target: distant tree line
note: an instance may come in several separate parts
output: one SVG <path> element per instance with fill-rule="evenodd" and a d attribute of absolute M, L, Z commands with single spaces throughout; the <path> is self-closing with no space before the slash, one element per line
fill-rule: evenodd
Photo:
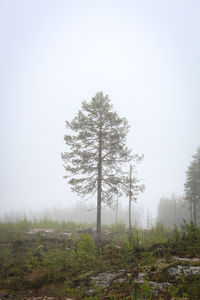
<path fill-rule="evenodd" d="M 182 223 L 183 225 L 183 220 L 187 221 L 185 222 L 190 222 L 191 218 L 190 212 L 187 203 L 186 204 L 184 198 L 185 197 L 172 195 L 171 197 L 162 197 L 160 200 L 158 207 L 157 220 L 165 226 L 171 228 L 176 224 L 180 228 Z"/>

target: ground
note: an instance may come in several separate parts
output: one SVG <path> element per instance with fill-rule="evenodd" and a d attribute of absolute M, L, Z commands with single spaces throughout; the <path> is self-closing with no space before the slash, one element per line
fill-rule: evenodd
<path fill-rule="evenodd" d="M 0 299 L 33 299 L 37 300 L 44 299 L 114 299 L 200 299 L 200 230 L 192 224 L 185 224 L 183 229 L 179 230 L 176 227 L 172 230 L 167 230 L 160 223 L 150 230 L 133 229 L 131 237 L 122 223 L 103 228 L 102 242 L 97 245 L 95 241 L 95 229 L 86 224 L 77 225 L 73 223 L 42 222 L 36 224 L 26 221 L 9 224 L 0 224 L 0 234 Z"/>

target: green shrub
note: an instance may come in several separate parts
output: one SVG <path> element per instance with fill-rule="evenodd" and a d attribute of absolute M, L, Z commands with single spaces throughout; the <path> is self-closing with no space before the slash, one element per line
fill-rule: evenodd
<path fill-rule="evenodd" d="M 83 233 L 80 239 L 72 250 L 71 253 L 71 257 L 73 262 L 74 268 L 75 271 L 80 270 L 80 271 L 84 271 L 84 269 L 88 270 L 88 267 L 93 266 L 96 260 L 96 254 L 97 252 L 95 243 L 93 242 L 88 234 L 89 233 Z"/>

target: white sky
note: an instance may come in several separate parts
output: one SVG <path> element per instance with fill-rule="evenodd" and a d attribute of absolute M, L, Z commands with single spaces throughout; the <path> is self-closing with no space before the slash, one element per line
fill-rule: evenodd
<path fill-rule="evenodd" d="M 131 127 L 128 139 L 128 145 L 133 148 L 135 153 L 144 154 L 144 160 L 139 169 L 139 176 L 145 180 L 146 190 L 137 203 L 146 210 L 148 205 L 152 216 L 156 215 L 157 204 L 161 196 L 169 196 L 173 193 L 183 194 L 185 174 L 188 164 L 200 143 L 200 83 L 200 0 L 168 0 L 164 1 L 144 0 L 131 1 L 59 0 L 0 0 L 0 135 L 1 140 L 0 171 L 0 212 L 4 213 L 12 209 L 38 209 L 48 207 L 73 205 L 78 199 L 70 190 L 63 178 L 65 174 L 60 155 L 66 148 L 63 138 L 65 133 L 65 121 L 73 118 L 80 107 L 83 100 L 89 100 L 100 90 L 109 95 L 116 111 L 121 116 L 127 118 Z"/>

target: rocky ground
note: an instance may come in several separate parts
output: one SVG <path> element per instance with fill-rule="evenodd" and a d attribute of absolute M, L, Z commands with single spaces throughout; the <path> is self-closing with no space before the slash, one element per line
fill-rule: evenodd
<path fill-rule="evenodd" d="M 155 299 L 171 299 L 168 292 L 169 288 L 175 289 L 177 278 L 181 279 L 184 275 L 184 281 L 188 278 L 198 276 L 199 279 L 200 271 L 200 258 L 188 258 L 173 256 L 175 257 L 171 257 L 170 262 L 166 262 L 166 259 L 157 259 L 157 261 L 152 264 L 144 265 L 143 268 L 143 272 L 139 272 L 136 276 L 137 271 L 136 270 L 132 273 L 124 269 L 113 271 L 110 270 L 105 272 L 100 273 L 95 276 L 91 276 L 93 272 L 92 271 L 86 274 L 85 273 L 85 278 L 89 278 L 91 284 L 95 284 L 95 288 L 99 286 L 102 290 L 102 299 L 109 299 L 109 293 L 116 285 L 120 285 L 122 290 L 123 285 L 130 283 L 130 281 L 140 286 L 146 285 L 151 291 L 150 296 L 146 299 L 151 299 L 151 297 Z M 61 299 L 60 297 L 42 296 L 36 296 L 30 295 L 31 291 L 29 291 L 29 295 L 25 295 L 26 291 L 23 292 L 24 295 L 12 296 L 8 292 L 2 291 L 0 293 L 0 300 L 9 299 L 15 299 L 21 297 L 20 300 L 57 300 Z M 88 295 L 85 299 L 90 299 L 92 295 L 96 293 L 95 289 L 88 289 Z M 66 297 L 62 300 L 72 300 L 74 299 Z M 182 298 L 175 298 L 178 299 L 192 299 L 188 297 Z M 166 277 L 167 281 L 163 281 Z M 124 299 L 123 297 L 117 299 Z"/>
<path fill-rule="evenodd" d="M 200 300 L 200 259 L 197 252 L 182 251 L 181 244 L 176 248 L 165 243 L 151 245 L 151 247 L 136 246 L 132 247 L 132 242 L 127 244 L 112 242 L 112 233 L 104 231 L 104 243 L 97 249 L 92 239 L 94 234 L 92 229 L 77 232 L 75 238 L 71 232 L 57 232 L 52 229 L 32 229 L 24 234 L 15 236 L 9 231 L 1 237 L 0 264 L 1 269 L 0 280 L 0 300 L 10 299 L 21 300 L 45 300 L 112 299 L 167 299 L 185 299 Z"/>

